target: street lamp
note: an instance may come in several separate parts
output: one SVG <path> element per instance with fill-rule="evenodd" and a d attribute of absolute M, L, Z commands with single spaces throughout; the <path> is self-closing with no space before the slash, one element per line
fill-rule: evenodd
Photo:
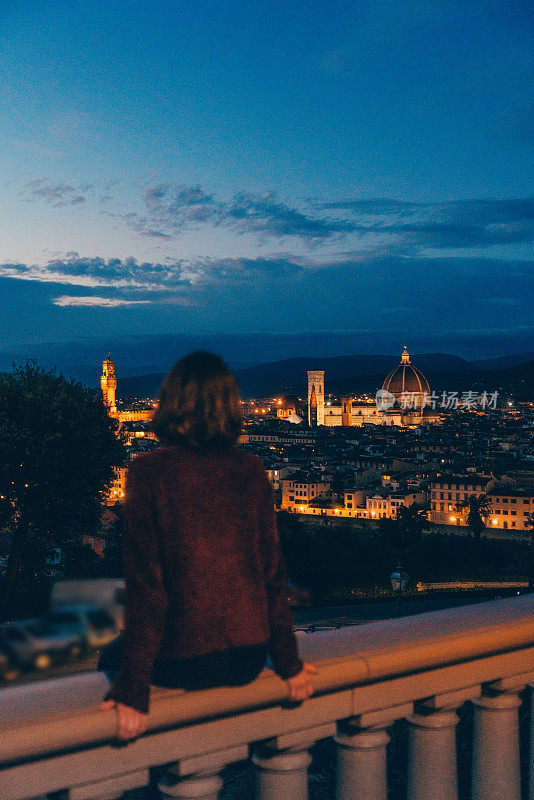
<path fill-rule="evenodd" d="M 401 605 L 402 595 L 406 588 L 408 583 L 409 577 L 408 573 L 403 570 L 401 564 L 399 564 L 394 572 L 390 575 L 390 579 L 393 591 L 397 594 L 397 613 L 399 617 L 401 614 Z"/>

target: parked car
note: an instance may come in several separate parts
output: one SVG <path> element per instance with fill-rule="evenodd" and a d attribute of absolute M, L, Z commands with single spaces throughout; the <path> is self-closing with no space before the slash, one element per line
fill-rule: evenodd
<path fill-rule="evenodd" d="M 20 675 L 20 671 L 12 659 L 6 652 L 0 651 L 0 680 L 7 681 L 15 680 Z"/>
<path fill-rule="evenodd" d="M 82 643 L 79 635 L 65 632 L 61 632 L 38 620 L 24 620 L 0 625 L 0 650 L 6 653 L 13 663 L 22 668 L 42 670 L 48 669 L 55 662 L 62 661 L 79 656 L 82 649 Z"/>
<path fill-rule="evenodd" d="M 98 579 L 86 579 L 64 580 L 56 582 L 52 587 L 50 601 L 50 612 L 59 611 L 66 607 L 79 606 L 95 606 L 108 612 L 120 629 L 124 628 L 124 590 L 125 584 L 123 579 L 100 578 Z"/>
<path fill-rule="evenodd" d="M 44 619 L 46 625 L 57 631 L 78 636 L 82 644 L 83 651 L 87 652 L 106 645 L 118 636 L 119 632 L 118 626 L 112 616 L 105 609 L 92 605 L 81 605 L 79 606 L 65 606 L 48 614 Z"/>

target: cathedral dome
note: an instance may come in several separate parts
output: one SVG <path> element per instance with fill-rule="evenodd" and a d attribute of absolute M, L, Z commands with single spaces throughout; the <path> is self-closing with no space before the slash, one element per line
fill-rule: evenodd
<path fill-rule="evenodd" d="M 430 395 L 430 387 L 428 381 L 422 373 L 415 367 L 411 363 L 406 347 L 404 347 L 401 362 L 386 378 L 383 384 L 382 389 L 387 391 L 394 395 L 396 401 L 407 408 L 422 408 L 425 400 L 425 394 Z"/>

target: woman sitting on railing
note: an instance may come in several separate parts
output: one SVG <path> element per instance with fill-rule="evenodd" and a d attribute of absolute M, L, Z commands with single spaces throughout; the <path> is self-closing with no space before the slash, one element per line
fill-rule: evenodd
<path fill-rule="evenodd" d="M 118 646 L 103 654 L 100 667 L 109 668 L 115 652 L 118 673 L 101 709 L 116 708 L 120 740 L 138 737 L 146 729 L 150 684 L 187 689 L 246 684 L 259 676 L 269 654 L 274 671 L 289 684 L 288 699 L 296 701 L 307 699 L 313 692 L 310 676 L 317 670 L 299 659 L 287 597 L 287 580 L 276 527 L 273 493 L 260 458 L 235 447 L 242 425 L 242 411 L 236 379 L 218 356 L 198 351 L 180 360 L 165 377 L 152 425 L 163 447 L 135 457 L 129 466 L 123 517 L 123 551 L 126 588 L 125 629 Z"/>

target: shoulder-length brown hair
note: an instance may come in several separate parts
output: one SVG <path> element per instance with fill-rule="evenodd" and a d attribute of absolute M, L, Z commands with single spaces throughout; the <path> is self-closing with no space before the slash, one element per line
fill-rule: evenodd
<path fill-rule="evenodd" d="M 237 381 L 220 356 L 204 351 L 196 351 L 179 360 L 166 376 L 160 390 L 158 407 L 152 421 L 152 428 L 159 440 L 169 444 L 181 442 L 194 445 L 232 446 L 236 443 L 242 429 L 243 415 Z"/>

